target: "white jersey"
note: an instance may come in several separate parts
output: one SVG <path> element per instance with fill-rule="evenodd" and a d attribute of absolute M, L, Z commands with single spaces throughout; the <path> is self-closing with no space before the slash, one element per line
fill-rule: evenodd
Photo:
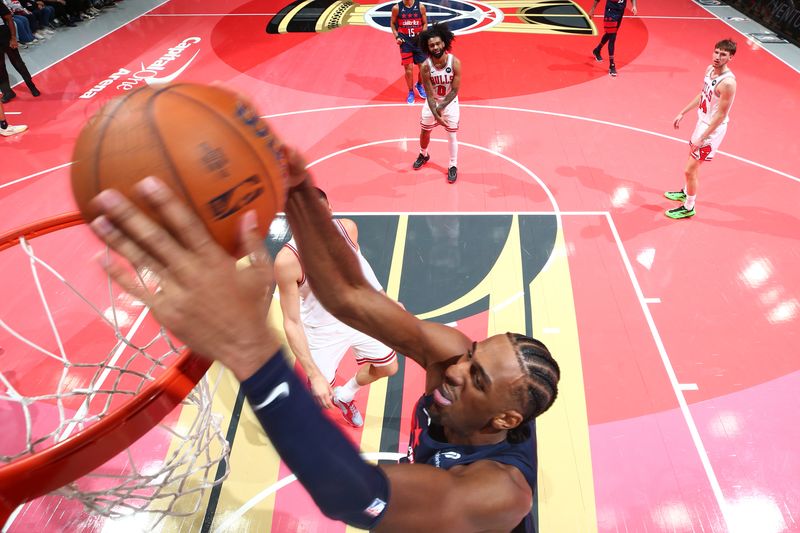
<path fill-rule="evenodd" d="M 433 96 L 436 101 L 442 101 L 451 90 L 454 77 L 453 63 L 455 58 L 453 54 L 448 54 L 447 60 L 444 66 L 440 70 L 435 66 L 433 61 L 430 57 L 427 60 L 430 70 L 430 74 L 433 92 Z M 457 95 L 453 102 L 457 102 Z"/>
<path fill-rule="evenodd" d="M 313 293 L 308 283 L 303 269 L 301 278 L 298 282 L 298 288 L 301 301 L 300 306 L 301 321 L 304 327 L 318 327 L 340 322 L 325 309 Z M 359 248 L 350 238 L 340 220 L 334 220 L 335 225 L 351 247 L 359 261 L 362 272 L 369 283 L 377 290 L 383 290 L 371 267 L 361 253 Z M 289 242 L 283 245 L 288 248 L 301 260 L 296 243 L 293 237 Z"/>
<path fill-rule="evenodd" d="M 711 122 L 712 118 L 719 108 L 720 97 L 717 93 L 716 87 L 724 80 L 729 79 L 736 79 L 731 70 L 727 70 L 715 78 L 710 77 L 714 71 L 713 67 L 709 67 L 704 78 L 704 83 L 701 95 L 700 103 L 698 109 L 698 117 L 699 121 L 707 124 Z M 723 120 L 722 124 L 726 124 L 728 120 L 727 114 Z"/>

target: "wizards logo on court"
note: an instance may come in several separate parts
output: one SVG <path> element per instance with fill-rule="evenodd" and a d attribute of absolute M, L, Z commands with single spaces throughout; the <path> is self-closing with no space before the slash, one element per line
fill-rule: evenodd
<path fill-rule="evenodd" d="M 514 33 L 596 35 L 596 28 L 584 10 L 572 0 L 509 0 L 493 2 L 482 2 L 475 0 L 443 0 L 441 4 L 424 2 L 429 22 L 446 22 L 456 34 L 466 34 L 484 31 L 494 31 Z M 367 25 L 382 31 L 391 32 L 390 25 L 391 11 L 396 1 L 386 2 L 375 5 L 363 5 L 347 0 L 297 0 L 279 11 L 269 22 L 266 29 L 267 33 L 274 34 L 297 32 L 321 32 L 328 31 L 347 25 Z"/>

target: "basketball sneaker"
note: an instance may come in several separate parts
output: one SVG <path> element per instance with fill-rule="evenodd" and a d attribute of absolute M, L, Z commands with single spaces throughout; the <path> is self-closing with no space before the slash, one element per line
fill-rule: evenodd
<path fill-rule="evenodd" d="M 333 391 L 333 395 L 332 400 L 335 406 L 339 408 L 343 416 L 348 423 L 349 424 L 354 427 L 363 427 L 363 418 L 355 404 L 354 400 L 349 402 L 345 402 L 337 398 L 337 393 L 340 387 L 336 387 Z"/>
<path fill-rule="evenodd" d="M 415 86 L 417 92 L 422 99 L 426 99 L 427 97 L 426 93 L 422 84 L 418 82 Z"/>
<path fill-rule="evenodd" d="M 617 70 L 615 66 L 615 64 L 611 63 L 613 64 L 610 64 L 609 72 L 610 76 L 615 77 L 617 76 Z"/>
<path fill-rule="evenodd" d="M 695 208 L 688 209 L 683 205 L 679 206 L 679 207 L 665 211 L 665 215 L 670 218 L 675 219 L 679 219 L 691 217 L 695 215 Z"/>
<path fill-rule="evenodd" d="M 603 61 L 603 59 L 601 55 L 600 49 L 596 48 L 592 50 L 593 57 L 594 57 L 596 61 L 601 62 Z"/>
<path fill-rule="evenodd" d="M 448 174 L 447 179 L 449 183 L 454 183 L 457 179 L 457 167 L 455 166 L 451 166 L 448 170 Z"/>
<path fill-rule="evenodd" d="M 407 98 L 406 100 L 407 104 L 413 104 L 415 99 L 414 91 L 413 89 L 408 92 Z"/>
<path fill-rule="evenodd" d="M 430 155 L 424 156 L 424 155 L 420 153 L 417 158 L 413 164 L 413 168 L 414 170 L 418 170 L 419 169 L 429 161 L 430 157 Z"/>
<path fill-rule="evenodd" d="M 9 125 L 4 129 L 0 129 L 0 135 L 5 136 L 10 136 L 24 132 L 28 129 L 27 125 Z"/>
<path fill-rule="evenodd" d="M 686 193 L 682 190 L 681 191 L 665 192 L 664 195 L 666 198 L 670 200 L 684 202 L 686 199 Z"/>

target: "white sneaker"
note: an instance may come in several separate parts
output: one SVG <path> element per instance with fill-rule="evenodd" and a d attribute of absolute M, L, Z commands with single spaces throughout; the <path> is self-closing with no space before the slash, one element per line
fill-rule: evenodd
<path fill-rule="evenodd" d="M 28 129 L 28 125 L 8 125 L 7 129 L 0 129 L 0 135 L 8 137 L 17 134 L 24 132 Z"/>
<path fill-rule="evenodd" d="M 46 28 L 42 30 L 46 35 L 53 35 L 56 33 L 55 30 L 48 28 Z"/>

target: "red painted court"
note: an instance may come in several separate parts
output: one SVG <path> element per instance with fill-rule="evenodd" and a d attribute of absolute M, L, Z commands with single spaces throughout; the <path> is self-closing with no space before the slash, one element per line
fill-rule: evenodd
<path fill-rule="evenodd" d="M 641 1 L 637 18 L 627 13 L 617 40 L 617 78 L 590 56 L 599 35 L 542 34 L 486 25 L 458 35 L 453 49 L 463 66 L 458 182 L 447 184 L 447 136 L 434 130 L 430 163 L 416 172 L 421 100 L 407 106 L 399 56 L 389 31 L 359 20 L 329 32 L 267 34 L 264 27 L 285 3 L 169 0 L 35 76 L 43 95 L 34 101 L 23 88 L 5 108 L 10 122 L 30 125 L 28 133 L 0 140 L 0 232 L 75 209 L 68 184 L 72 145 L 83 123 L 107 101 L 149 81 L 219 82 L 250 96 L 279 135 L 304 151 L 319 185 L 327 191 L 335 212 L 358 221 L 364 251 L 390 294 L 419 316 L 450 323 L 477 339 L 498 332 L 524 330 L 548 344 L 562 367 L 562 388 L 556 405 L 538 421 L 539 489 L 535 506 L 541 533 L 629 532 L 800 532 L 799 324 L 800 314 L 800 141 L 797 134 L 800 73 L 690 0 Z M 215 408 L 231 444 L 230 475 L 216 491 L 208 491 L 197 514 L 160 521 L 157 531 L 340 532 L 351 528 L 325 520 L 274 453 L 247 408 L 236 407 L 237 385 L 225 374 L 217 391 Z M 739 43 L 731 68 L 739 81 L 727 135 L 715 160 L 702 166 L 695 218 L 669 220 L 662 212 L 674 206 L 662 193 L 682 187 L 693 113 L 674 131 L 672 119 L 699 89 L 716 41 L 730 36 Z M 422 390 L 421 373 L 409 363 L 389 382 L 379 381 L 356 397 L 366 425 L 357 431 L 330 415 L 370 458 L 388 460 L 406 452 L 411 408 Z M 0 252 L 0 318 L 51 352 L 59 351 L 31 274 L 30 259 L 17 248 Z M 144 513 L 121 518 L 92 517 L 75 501 L 51 495 L 25 505 L 6 528 L 11 532 L 136 531 L 151 529 L 153 516 Z M 38 249 L 101 309 L 110 299 L 104 276 L 90 259 L 101 247 L 86 231 L 78 228 L 43 237 Z M 65 352 L 82 362 L 110 349 L 114 341 L 51 277 L 44 280 Z M 58 385 L 52 360 L 31 355 L 31 347 L 0 328 L 1 372 L 37 395 Z M 1 454 L 24 441 L 25 421 L 20 413 L 2 405 Z M 140 460 L 161 462 L 171 442 L 151 436 Z M 509 22 L 516 2 L 472 2 L 495 18 L 500 10 Z M 48 424 L 55 405 L 39 405 L 34 424 Z M 135 303 L 113 294 L 132 318 L 142 312 Z M 338 378 L 348 380 L 356 365 L 347 357 Z M 157 326 L 145 320 L 135 335 L 153 335 Z"/>

